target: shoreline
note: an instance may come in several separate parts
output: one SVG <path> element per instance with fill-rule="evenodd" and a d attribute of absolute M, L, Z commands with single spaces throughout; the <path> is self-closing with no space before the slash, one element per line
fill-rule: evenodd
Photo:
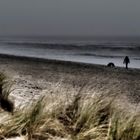
<path fill-rule="evenodd" d="M 110 68 L 106 66 L 108 65 L 99 64 L 87 63 L 83 62 L 67 61 L 63 60 L 51 59 L 39 58 L 33 57 L 23 56 L 19 56 L 7 54 L 0 54 L 0 58 L 17 60 L 17 59 L 21 61 L 26 61 L 35 62 L 33 61 L 40 63 L 50 63 L 57 64 L 68 65 L 66 64 L 72 65 L 84 67 L 94 68 L 95 67 L 104 68 L 102 67 Z M 110 69 L 118 69 L 122 70 L 120 69 L 125 69 L 125 67 L 116 66 L 113 68 Z M 140 71 L 140 69 L 138 68 L 129 68 L 129 70 L 133 70 Z"/>
<path fill-rule="evenodd" d="M 19 59 L 21 61 L 29 61 L 33 62 L 34 61 L 44 63 L 46 62 L 47 63 L 61 64 L 68 65 L 66 64 L 81 66 L 93 67 L 96 66 L 101 67 L 106 65 L 98 64 L 94 64 L 81 62 L 67 61 L 62 60 L 50 59 L 40 58 L 32 57 L 24 56 L 20 56 L 5 54 L 0 54 L 0 58 L 13 59 Z M 136 68 L 130 68 L 133 69 L 138 69 Z"/>

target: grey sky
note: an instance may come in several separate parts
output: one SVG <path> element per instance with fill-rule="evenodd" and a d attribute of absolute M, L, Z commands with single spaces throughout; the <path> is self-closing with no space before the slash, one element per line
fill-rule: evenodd
<path fill-rule="evenodd" d="M 140 35 L 140 0 L 0 0 L 0 35 L 96 35 Z"/>

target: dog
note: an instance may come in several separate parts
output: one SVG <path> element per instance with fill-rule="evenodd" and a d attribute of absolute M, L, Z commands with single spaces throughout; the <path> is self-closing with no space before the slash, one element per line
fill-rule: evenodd
<path fill-rule="evenodd" d="M 106 65 L 109 67 L 115 67 L 115 64 L 111 62 Z"/>

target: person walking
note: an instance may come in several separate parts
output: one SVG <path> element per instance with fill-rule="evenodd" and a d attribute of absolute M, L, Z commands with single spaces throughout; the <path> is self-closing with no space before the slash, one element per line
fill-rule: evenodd
<path fill-rule="evenodd" d="M 124 62 L 122 62 L 126 65 L 126 69 L 128 69 L 128 63 L 130 63 L 130 60 L 128 56 L 127 55 L 124 59 Z"/>

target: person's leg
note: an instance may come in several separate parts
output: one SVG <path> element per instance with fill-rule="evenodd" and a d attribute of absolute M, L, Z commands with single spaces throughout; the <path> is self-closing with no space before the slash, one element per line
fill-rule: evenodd
<path fill-rule="evenodd" d="M 128 63 L 126 63 L 126 69 L 128 69 Z"/>

